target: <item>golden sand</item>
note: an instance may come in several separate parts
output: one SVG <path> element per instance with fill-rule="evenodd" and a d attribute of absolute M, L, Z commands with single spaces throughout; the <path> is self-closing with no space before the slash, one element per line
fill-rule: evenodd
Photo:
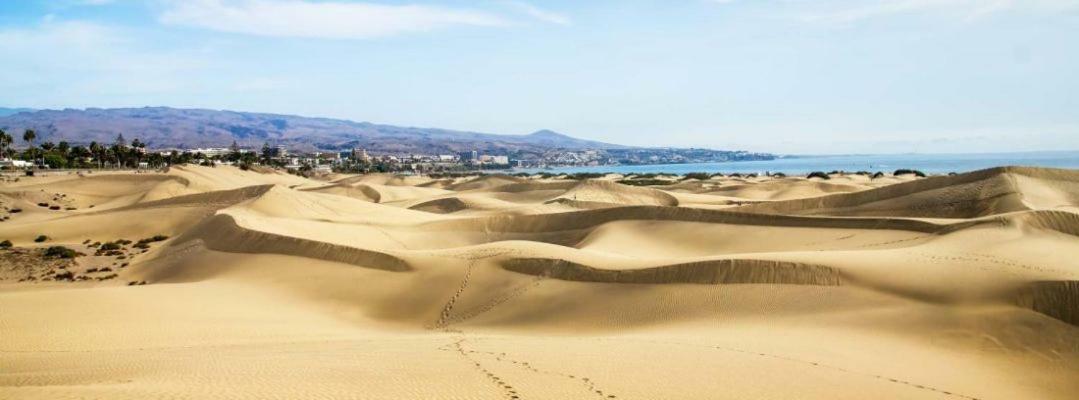
<path fill-rule="evenodd" d="M 0 399 L 127 398 L 565 399 L 1074 399 L 1079 383 L 1079 171 L 1011 167 L 929 178 L 838 175 L 829 180 L 794 178 L 715 178 L 648 187 L 618 185 L 613 178 L 582 181 L 494 176 L 448 179 L 370 175 L 313 180 L 282 174 L 187 166 L 160 173 L 100 173 L 26 178 L 0 184 L 0 207 L 22 209 L 0 224 L 0 240 L 10 239 L 18 250 L 5 250 L 0 272 Z M 59 281 L 25 263 L 34 248 L 64 245 L 87 254 L 66 268 L 77 279 Z M 95 255 L 94 243 L 157 236 L 169 237 L 138 249 L 128 243 L 115 255 Z"/>

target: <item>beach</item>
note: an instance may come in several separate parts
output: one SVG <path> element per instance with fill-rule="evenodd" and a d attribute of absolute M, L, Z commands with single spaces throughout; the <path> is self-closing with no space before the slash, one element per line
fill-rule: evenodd
<path fill-rule="evenodd" d="M 0 254 L 0 399 L 280 398 L 389 399 L 1069 399 L 1079 392 L 1079 183 L 1079 170 L 1041 167 L 1001 167 L 927 175 L 831 173 L 826 177 L 725 175 L 691 178 L 613 174 L 587 179 L 569 176 L 424 176 L 332 174 L 310 179 L 273 170 L 183 165 L 156 172 L 101 172 L 10 178 L 0 184 L 0 239 L 12 242 Z"/>

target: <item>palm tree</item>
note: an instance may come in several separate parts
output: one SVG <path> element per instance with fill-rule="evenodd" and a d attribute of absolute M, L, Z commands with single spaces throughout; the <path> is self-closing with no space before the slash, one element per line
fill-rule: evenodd
<path fill-rule="evenodd" d="M 27 129 L 24 131 L 23 140 L 28 143 L 28 147 L 27 152 L 32 162 L 34 157 L 34 147 L 33 143 L 37 136 L 35 131 L 31 129 Z"/>
<path fill-rule="evenodd" d="M 117 168 L 121 168 L 126 162 L 128 146 L 126 140 L 121 132 L 115 140 L 113 145 L 111 148 L 114 157 L 117 164 Z"/>
<path fill-rule="evenodd" d="M 135 138 L 131 143 L 131 152 L 135 157 L 135 167 L 138 167 L 139 163 L 142 161 L 146 145 L 137 138 Z"/>
<path fill-rule="evenodd" d="M 0 157 L 6 156 L 7 152 L 7 148 L 11 145 L 13 138 L 1 129 L 0 131 Z"/>
<path fill-rule="evenodd" d="M 23 136 L 23 140 L 27 142 L 29 145 L 29 147 L 33 148 L 33 143 L 37 136 L 35 131 L 31 129 L 26 129 Z"/>
<path fill-rule="evenodd" d="M 9 147 L 12 143 L 13 137 L 2 130 L 0 130 L 0 157 L 6 155 Z M 14 163 L 12 163 L 12 168 L 14 171 Z M 11 157 L 13 159 L 15 158 Z"/>
<path fill-rule="evenodd" d="M 98 162 L 99 168 L 103 168 L 102 164 L 104 156 L 103 147 L 95 141 L 92 141 L 89 146 L 89 151 L 92 157 Z"/>

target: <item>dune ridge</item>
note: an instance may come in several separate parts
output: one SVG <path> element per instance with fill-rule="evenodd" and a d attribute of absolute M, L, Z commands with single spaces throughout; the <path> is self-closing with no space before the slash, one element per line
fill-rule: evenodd
<path fill-rule="evenodd" d="M 245 228 L 240 225 L 233 216 L 226 214 L 217 214 L 196 226 L 175 240 L 171 245 L 182 245 L 189 241 L 200 240 L 208 249 L 230 252 L 284 254 L 344 263 L 371 268 L 400 272 L 412 270 L 405 261 L 391 255 L 374 251 L 264 232 Z"/>
<path fill-rule="evenodd" d="M 1031 283 L 1016 296 L 1016 303 L 1019 305 L 1079 327 L 1079 281 L 1043 281 Z"/>
<path fill-rule="evenodd" d="M 563 280 L 587 282 L 642 284 L 677 284 L 682 283 L 705 284 L 791 284 L 837 286 L 841 284 L 842 278 L 838 270 L 824 266 L 785 262 L 747 259 L 733 259 L 713 260 L 636 269 L 620 269 L 616 270 L 597 268 L 560 259 L 522 258 L 515 258 L 502 263 L 503 268 L 514 272 Z"/>
<path fill-rule="evenodd" d="M 658 398 L 1024 398 L 1071 399 L 1079 389 L 1079 206 L 1079 171 L 1004 166 L 955 176 L 877 178 L 837 174 L 829 181 L 796 177 L 712 177 L 644 187 L 621 184 L 617 176 L 583 180 L 492 175 L 460 178 L 335 174 L 315 180 L 272 171 L 184 166 L 153 173 L 31 177 L 0 185 L 0 239 L 11 240 L 13 249 L 0 249 L 0 398 L 441 398 L 472 399 L 557 398 L 653 399 Z M 45 254 L 54 245 L 83 253 L 68 260 Z"/>
<path fill-rule="evenodd" d="M 947 218 L 969 218 L 1018 211 L 1079 205 L 1079 199 L 1074 196 L 1079 184 L 1079 173 L 1069 170 L 1021 167 L 998 167 L 952 176 L 939 176 L 899 183 L 870 190 L 811 198 L 752 204 L 739 207 L 741 211 L 784 214 L 881 215 Z M 1029 186 L 1037 186 L 1050 192 L 1057 192 L 1055 197 L 1065 199 L 1061 204 L 1033 203 L 1026 202 L 1023 194 L 1031 191 Z M 1023 184 L 1029 190 L 1023 190 L 1016 181 L 1016 175 L 1036 181 Z"/>

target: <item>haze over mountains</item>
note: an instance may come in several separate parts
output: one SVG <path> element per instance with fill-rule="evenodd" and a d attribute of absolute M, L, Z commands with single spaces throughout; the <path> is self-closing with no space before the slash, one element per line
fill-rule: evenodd
<path fill-rule="evenodd" d="M 224 147 L 235 141 L 243 147 L 257 148 L 268 142 L 275 145 L 283 145 L 295 150 L 334 150 L 360 147 L 377 152 L 449 153 L 474 150 L 492 153 L 539 152 L 552 149 L 614 149 L 628 146 L 578 139 L 548 130 L 541 130 L 528 135 L 503 135 L 432 128 L 404 127 L 326 118 L 313 118 L 289 115 L 197 109 L 181 109 L 165 107 L 140 108 L 39 110 L 7 109 L 0 113 L 0 129 L 19 134 L 24 129 L 36 129 L 39 142 L 65 140 L 76 144 L 92 142 L 110 143 L 122 132 L 129 140 L 136 137 L 154 148 Z"/>

